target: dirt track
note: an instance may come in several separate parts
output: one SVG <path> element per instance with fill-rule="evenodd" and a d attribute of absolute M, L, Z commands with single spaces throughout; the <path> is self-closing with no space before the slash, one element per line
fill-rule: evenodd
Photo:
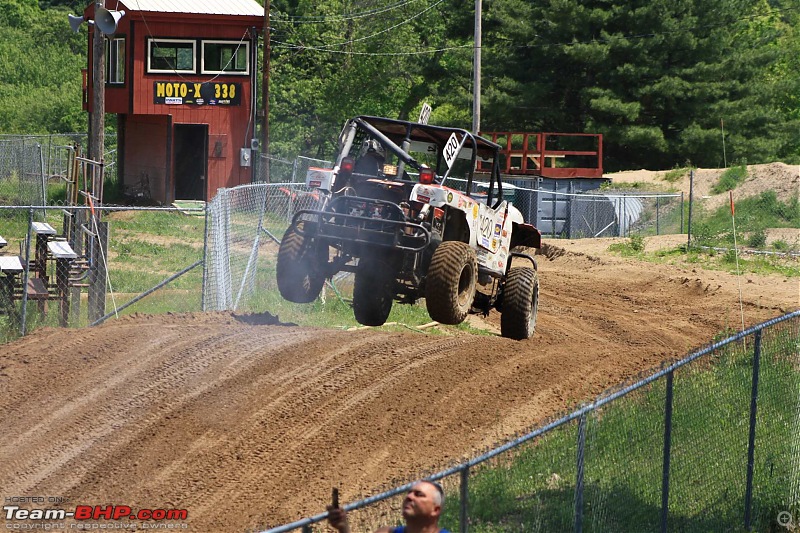
<path fill-rule="evenodd" d="M 539 259 L 542 288 L 537 335 L 527 342 L 463 334 L 439 336 L 366 330 L 348 332 L 272 325 L 250 325 L 229 314 L 127 317 L 90 330 L 45 330 L 0 348 L 0 484 L 2 496 L 61 496 L 69 498 L 67 509 L 77 504 L 189 509 L 189 526 L 195 531 L 234 531 L 269 526 L 323 511 L 331 486 L 341 486 L 346 502 L 372 493 L 396 479 L 405 480 L 472 455 L 627 378 L 701 344 L 725 328 L 737 328 L 740 322 L 736 279 L 724 273 L 688 270 L 553 249 L 550 258 Z M 799 307 L 797 278 L 747 276 L 743 281 L 745 321 L 751 324 Z M 491 315 L 488 324 L 499 326 L 499 316 Z"/>

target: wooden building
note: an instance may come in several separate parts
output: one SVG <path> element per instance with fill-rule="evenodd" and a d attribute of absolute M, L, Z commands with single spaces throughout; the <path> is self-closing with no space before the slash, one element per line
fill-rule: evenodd
<path fill-rule="evenodd" d="M 217 189 L 251 182 L 257 95 L 257 53 L 258 33 L 263 27 L 264 8 L 253 0 L 106 0 L 106 9 L 126 12 L 118 21 L 116 33 L 106 36 L 105 112 L 118 114 L 118 171 L 125 189 L 164 204 L 180 199 L 208 200 L 216 194 Z M 91 112 L 92 100 L 91 73 L 93 31 L 89 31 L 89 68 L 84 77 L 84 109 Z M 84 20 L 95 20 L 95 5 L 93 1 L 84 12 Z"/>

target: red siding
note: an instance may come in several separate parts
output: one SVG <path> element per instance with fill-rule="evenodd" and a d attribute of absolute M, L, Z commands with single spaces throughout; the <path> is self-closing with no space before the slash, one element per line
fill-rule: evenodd
<path fill-rule="evenodd" d="M 208 124 L 209 153 L 206 197 L 210 199 L 216 194 L 217 189 L 252 182 L 251 167 L 240 167 L 240 149 L 249 147 L 253 126 L 250 122 L 252 88 L 250 75 L 231 76 L 158 74 L 146 74 L 147 40 L 150 36 L 162 38 L 215 39 L 238 41 L 244 39 L 252 44 L 247 28 L 263 26 L 263 20 L 258 17 L 205 16 L 180 14 L 146 13 L 144 19 L 141 14 L 130 10 L 118 23 L 117 35 L 126 37 L 126 78 L 124 87 L 106 87 L 106 112 L 128 115 L 125 125 L 124 146 L 125 159 L 123 183 L 128 187 L 138 183 L 143 173 L 149 177 L 152 198 L 161 202 L 170 201 L 174 194 L 174 155 L 170 153 L 172 135 L 170 129 L 175 124 Z M 240 88 L 240 105 L 156 104 L 154 86 L 156 81 L 197 83 L 213 79 L 215 83 L 238 83 Z M 215 140 L 223 140 L 221 152 L 215 153 Z M 93 6 L 86 9 L 87 17 L 93 18 Z M 92 99 L 90 80 L 88 98 L 90 109 Z M 90 41 L 89 77 L 91 81 L 91 42 Z"/>

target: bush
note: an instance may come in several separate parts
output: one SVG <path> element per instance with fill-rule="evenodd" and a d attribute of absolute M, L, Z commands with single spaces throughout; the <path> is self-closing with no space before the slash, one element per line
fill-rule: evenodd
<path fill-rule="evenodd" d="M 663 176 L 663 180 L 671 183 L 675 183 L 681 179 L 693 169 L 690 167 L 688 168 L 684 167 L 682 168 L 675 168 L 669 171 Z"/>
<path fill-rule="evenodd" d="M 711 191 L 714 195 L 735 189 L 738 185 L 746 179 L 748 175 L 746 166 L 744 165 L 732 167 L 723 172 L 717 184 L 712 187 Z"/>
<path fill-rule="evenodd" d="M 779 239 L 780 240 L 775 240 L 772 244 L 773 249 L 777 251 L 787 251 L 789 250 L 789 246 L 787 242 Z"/>
<path fill-rule="evenodd" d="M 644 252 L 645 246 L 645 240 L 643 236 L 637 234 L 629 237 L 628 241 L 613 244 L 609 246 L 609 251 L 613 251 L 618 252 L 625 256 L 634 255 Z"/>
<path fill-rule="evenodd" d="M 746 245 L 751 248 L 762 248 L 766 246 L 766 242 L 767 238 L 765 231 L 761 230 L 753 232 L 746 240 Z"/>

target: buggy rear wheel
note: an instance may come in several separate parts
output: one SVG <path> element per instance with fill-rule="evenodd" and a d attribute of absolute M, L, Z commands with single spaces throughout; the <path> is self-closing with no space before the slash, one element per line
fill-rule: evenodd
<path fill-rule="evenodd" d="M 458 241 L 445 241 L 438 246 L 432 257 L 425 284 L 425 294 L 427 310 L 432 319 L 441 323 L 454 325 L 463 322 L 471 307 L 475 297 L 478 268 L 476 255 L 474 251 L 468 244 Z"/>
<path fill-rule="evenodd" d="M 276 269 L 277 282 L 280 294 L 284 299 L 296 303 L 309 303 L 315 300 L 320 294 L 325 278 L 323 265 L 327 262 L 327 258 L 323 254 L 322 249 L 313 237 L 301 235 L 297 230 L 313 232 L 314 223 L 307 221 L 298 221 L 296 225 L 290 226 L 284 235 L 279 247 Z"/>
<path fill-rule="evenodd" d="M 504 287 L 501 321 L 501 336 L 517 340 L 524 340 L 529 338 L 534 334 L 538 309 L 539 283 L 537 272 L 529 267 L 510 268 Z"/>
<path fill-rule="evenodd" d="M 375 259 L 367 259 L 361 258 L 359 262 L 359 266 L 355 274 L 353 301 L 354 316 L 360 324 L 370 326 L 379 326 L 385 323 L 390 313 L 393 304 L 395 276 L 394 271 L 386 262 Z"/>

